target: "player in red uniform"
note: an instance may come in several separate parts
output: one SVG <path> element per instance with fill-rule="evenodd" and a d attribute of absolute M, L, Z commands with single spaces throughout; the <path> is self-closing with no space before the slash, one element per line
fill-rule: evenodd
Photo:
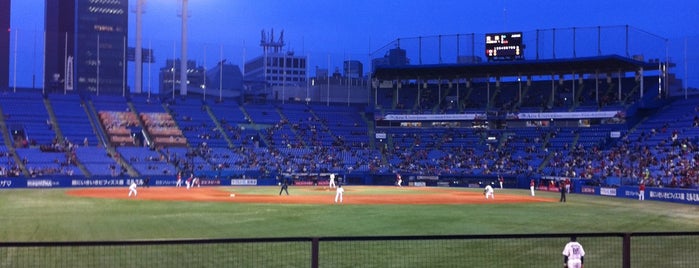
<path fill-rule="evenodd" d="M 639 195 L 638 200 L 645 200 L 645 189 L 646 187 L 644 182 L 642 182 L 639 186 Z"/>

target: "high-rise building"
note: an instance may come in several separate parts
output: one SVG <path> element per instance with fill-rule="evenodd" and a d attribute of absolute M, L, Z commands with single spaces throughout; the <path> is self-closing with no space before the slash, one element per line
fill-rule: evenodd
<path fill-rule="evenodd" d="M 263 49 L 263 54 L 250 60 L 245 62 L 244 75 L 246 81 L 257 82 L 264 82 L 265 87 L 305 87 L 306 84 L 307 60 L 306 56 L 298 56 L 290 51 L 282 51 L 285 45 L 282 31 L 278 40 L 275 41 L 273 31 L 267 36 L 263 30 L 262 35 L 261 45 Z"/>
<path fill-rule="evenodd" d="M 10 44 L 10 9 L 11 5 L 10 0 L 0 0 L 0 90 L 6 90 L 9 86 L 9 66 Z"/>
<path fill-rule="evenodd" d="M 47 92 L 53 91 L 74 90 L 99 94 L 120 94 L 128 92 L 126 84 L 126 59 L 128 28 L 128 0 L 45 0 L 45 26 L 46 36 L 44 81 Z"/>

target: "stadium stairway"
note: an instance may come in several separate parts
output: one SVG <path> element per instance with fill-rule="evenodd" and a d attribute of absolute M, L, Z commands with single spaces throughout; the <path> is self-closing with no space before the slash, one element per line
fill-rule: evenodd
<path fill-rule="evenodd" d="M 6 147 L 9 150 L 14 148 L 14 144 L 12 143 L 12 139 L 9 134 L 9 132 L 6 125 L 5 119 L 5 115 L 3 110 L 1 106 L 0 109 L 0 130 Z"/>
<path fill-rule="evenodd" d="M 556 152 L 556 150 L 550 150 L 537 168 L 537 172 L 541 173 L 549 164 L 550 160 L 551 160 Z M 542 150 L 546 150 L 549 146 L 550 141 L 551 137 L 551 132 L 548 132 L 545 137 L 541 143 Z"/>
<path fill-rule="evenodd" d="M 106 131 L 102 125 L 99 121 L 99 117 L 96 109 L 92 100 L 85 101 L 85 108 L 92 126 L 96 130 L 95 132 L 99 134 L 98 137 L 102 143 L 105 147 L 107 154 L 113 156 L 112 158 L 116 161 L 119 166 L 126 168 L 127 174 L 132 177 L 137 177 L 139 174 L 131 164 L 118 153 L 107 137 Z"/>
<path fill-rule="evenodd" d="M 55 111 L 52 104 L 48 98 L 43 98 L 43 102 L 48 113 L 50 122 L 53 126 L 53 129 L 56 135 L 56 139 L 63 144 L 64 138 L 63 134 L 57 119 Z M 89 171 L 78 157 L 73 158 L 74 163 L 85 176 L 89 176 L 90 172 Z M 66 149 L 66 157 L 71 159 L 70 154 L 73 153 Z"/>
<path fill-rule="evenodd" d="M 213 112 L 210 106 L 205 104 L 204 107 L 207 113 L 215 124 L 216 128 L 221 134 L 224 139 L 227 143 L 228 144 L 228 148 L 233 148 L 234 146 L 233 142 L 232 141 L 221 124 L 220 120 L 219 120 Z"/>
<path fill-rule="evenodd" d="M 367 135 L 369 135 L 368 139 L 369 143 L 369 148 L 374 149 L 376 149 L 375 144 L 375 136 L 376 138 L 375 132 L 375 128 L 374 121 L 368 119 L 365 112 L 360 112 L 361 119 L 366 123 L 367 129 Z"/>
<path fill-rule="evenodd" d="M 272 148 L 275 146 L 273 146 L 271 141 L 267 139 L 267 137 L 261 130 L 265 129 L 262 125 L 255 123 L 254 119 L 251 117 L 250 113 L 246 110 L 244 106 L 239 106 L 239 107 L 249 125 L 245 126 L 247 130 L 248 129 L 255 129 L 260 139 L 264 144 L 264 147 Z"/>
<path fill-rule="evenodd" d="M 293 132 L 295 142 L 299 143 L 301 148 L 308 148 L 308 146 L 304 140 L 298 132 L 297 130 L 292 127 L 290 127 L 291 124 L 296 123 L 301 123 L 297 121 L 291 122 L 287 116 L 277 107 L 275 107 L 275 112 L 278 113 L 281 119 L 287 122 L 287 126 L 282 126 L 282 128 L 288 128 L 288 129 L 292 134 Z"/>
<path fill-rule="evenodd" d="M 88 117 L 90 124 L 93 129 L 94 133 L 97 133 L 97 137 L 100 143 L 106 148 L 111 147 L 111 144 L 107 136 L 106 131 L 102 126 L 99 121 L 99 117 L 95 107 L 91 100 L 84 101 L 83 107 Z"/>
<path fill-rule="evenodd" d="M 10 136 L 6 123 L 5 118 L 5 113 L 0 106 L 0 129 L 2 132 L 3 139 L 5 143 L 8 153 L 13 157 L 14 161 L 18 166 L 22 172 L 24 176 L 29 176 L 29 173 L 26 168 L 24 164 L 18 156 L 14 147 L 13 140 Z"/>
<path fill-rule="evenodd" d="M 145 140 L 150 141 L 154 141 L 154 140 L 149 131 L 144 131 L 147 129 L 144 121 L 140 115 L 139 111 L 137 110 L 135 106 L 131 101 L 127 101 L 127 105 L 131 111 L 132 111 L 137 115 L 136 118 L 138 122 L 139 126 L 143 131 L 141 132 L 145 135 Z"/>
<path fill-rule="evenodd" d="M 58 126 L 56 115 L 51 103 L 48 99 L 49 98 L 43 98 L 43 102 L 49 116 L 50 123 L 54 126 L 53 130 L 55 131 L 56 137 L 58 141 L 63 141 L 64 139 L 62 132 Z"/>

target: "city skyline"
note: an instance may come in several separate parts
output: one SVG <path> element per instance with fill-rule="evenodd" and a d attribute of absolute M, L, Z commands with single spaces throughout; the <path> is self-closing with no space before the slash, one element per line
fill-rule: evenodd
<path fill-rule="evenodd" d="M 629 25 L 653 35 L 671 40 L 670 58 L 679 63 L 675 73 L 685 72 L 680 59 L 688 58 L 688 80 L 699 80 L 693 75 L 699 64 L 691 52 L 683 53 L 684 42 L 694 43 L 699 33 L 695 26 L 697 22 L 692 11 L 699 8 L 699 3 L 688 1 L 661 3 L 650 1 L 560 1 L 500 1 L 493 3 L 450 1 L 382 1 L 376 4 L 369 1 L 338 2 L 293 0 L 289 1 L 210 1 L 189 1 L 189 59 L 211 69 L 221 58 L 240 66 L 245 62 L 263 53 L 259 45 L 260 30 L 273 31 L 278 35 L 283 29 L 288 49 L 309 58 L 308 70 L 313 76 L 314 68 L 328 69 L 332 73 L 336 67 L 341 70 L 343 60 L 361 60 L 368 71 L 371 54 L 400 38 L 474 33 L 481 34 L 490 32 L 529 31 L 540 29 Z M 21 87 L 32 86 L 31 77 L 42 63 L 39 57 L 43 32 L 43 20 L 23 20 L 22 17 L 43 18 L 43 0 L 29 0 L 12 2 L 10 88 L 15 83 Z M 143 47 L 155 49 L 156 64 L 144 68 L 144 90 L 158 78 L 153 74 L 148 79 L 148 71 L 156 73 L 166 59 L 179 58 L 180 19 L 177 15 L 182 1 L 148 0 L 143 18 Z M 129 46 L 134 46 L 135 1 L 129 1 Z M 133 77 L 133 63 L 129 63 L 129 80 Z M 128 81 L 129 87 L 133 89 L 133 81 Z"/>

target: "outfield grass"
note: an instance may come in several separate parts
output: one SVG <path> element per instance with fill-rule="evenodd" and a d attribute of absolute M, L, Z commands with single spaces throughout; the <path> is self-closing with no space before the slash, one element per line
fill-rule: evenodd
<path fill-rule="evenodd" d="M 0 241 L 83 241 L 106 240 L 205 238 L 292 237 L 301 236 L 368 236 L 401 235 L 488 234 L 620 232 L 699 231 L 699 206 L 668 203 L 571 194 L 567 203 L 490 204 L 467 205 L 330 205 L 260 204 L 238 203 L 123 200 L 72 197 L 64 194 L 65 189 L 0 190 Z M 278 194 L 278 187 L 238 187 L 222 189 L 239 193 Z M 526 190 L 497 190 L 501 193 L 527 195 Z M 537 192 L 537 195 L 557 199 L 558 193 Z M 292 186 L 291 194 L 310 194 Z M 376 195 L 390 190 L 376 188 Z M 453 189 L 459 191 L 481 191 L 478 189 Z M 346 199 L 353 198 L 349 190 Z"/>
<path fill-rule="evenodd" d="M 571 194 L 567 203 L 485 204 L 463 205 L 313 205 L 162 201 L 102 199 L 67 196 L 64 189 L 0 190 L 0 241 L 93 241 L 210 238 L 312 237 L 499 234 L 699 231 L 699 206 Z M 302 267 L 310 265 L 310 244 L 306 242 L 272 242 L 268 243 L 199 244 L 137 247 L 111 246 L 89 247 L 11 248 L 0 249 L 0 267 L 26 266 L 43 267 L 234 267 Z M 560 267 L 562 247 L 566 240 L 558 238 L 528 238 L 520 239 L 433 240 L 321 242 L 319 263 L 321 267 L 412 267 Z M 691 267 L 696 262 L 694 237 L 648 238 L 640 237 L 632 242 L 634 267 L 654 267 L 671 264 L 667 267 Z M 621 237 L 588 237 L 581 240 L 588 252 L 587 263 L 589 267 L 621 267 Z M 410 188 L 381 187 L 353 189 L 349 185 L 346 200 L 354 194 L 384 194 L 409 192 Z M 278 194 L 278 187 L 237 187 L 219 189 L 242 194 Z M 333 192 L 291 187 L 291 195 L 322 194 L 332 198 Z M 496 194 L 529 195 L 527 190 L 497 190 Z M 537 195 L 557 200 L 558 193 L 537 192 Z M 460 188 L 453 191 L 481 191 Z"/>

